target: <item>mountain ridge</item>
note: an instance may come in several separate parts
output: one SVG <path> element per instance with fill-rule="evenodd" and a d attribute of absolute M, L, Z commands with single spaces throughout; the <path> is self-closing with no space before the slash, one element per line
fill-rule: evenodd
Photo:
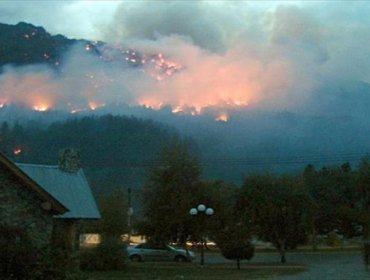
<path fill-rule="evenodd" d="M 52 35 L 46 31 L 43 27 L 24 22 L 20 22 L 15 25 L 0 23 L 0 67 L 10 64 L 11 65 L 19 66 L 33 64 L 45 63 L 55 68 L 60 64 L 62 54 L 69 50 L 74 44 L 79 43 L 91 45 L 90 41 L 82 39 L 70 39 L 60 34 Z M 91 47 L 97 52 L 97 50 L 93 45 Z"/>

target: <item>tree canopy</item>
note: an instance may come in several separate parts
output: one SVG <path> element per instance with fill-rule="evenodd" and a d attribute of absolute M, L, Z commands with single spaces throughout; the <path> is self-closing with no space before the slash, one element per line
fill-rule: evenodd
<path fill-rule="evenodd" d="M 246 177 L 243 187 L 244 202 L 255 228 L 254 230 L 261 239 L 272 243 L 278 250 L 281 256 L 281 261 L 285 263 L 285 250 L 290 249 L 294 249 L 296 246 L 305 242 L 307 235 L 308 201 L 308 195 L 303 186 L 297 178 L 272 176 L 270 175 L 260 175 L 256 176 Z"/>
<path fill-rule="evenodd" d="M 151 238 L 164 242 L 171 242 L 185 243 L 187 237 L 193 229 L 193 224 L 190 218 L 189 211 L 197 202 L 196 198 L 200 196 L 200 179 L 201 169 L 197 158 L 192 155 L 187 144 L 183 141 L 177 139 L 172 141 L 170 145 L 163 149 L 159 159 L 160 164 L 154 167 L 149 171 L 148 182 L 144 189 L 143 198 L 143 206 L 145 223 L 142 229 L 145 234 Z"/>

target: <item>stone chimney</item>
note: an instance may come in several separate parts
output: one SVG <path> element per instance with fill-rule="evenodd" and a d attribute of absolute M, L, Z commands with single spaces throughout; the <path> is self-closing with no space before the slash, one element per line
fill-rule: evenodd
<path fill-rule="evenodd" d="M 59 160 L 58 165 L 59 163 L 59 169 L 65 172 L 75 173 L 76 172 L 80 169 L 81 165 L 80 164 L 80 151 L 76 149 L 70 148 L 66 149 L 64 149 L 60 151 L 59 156 Z"/>

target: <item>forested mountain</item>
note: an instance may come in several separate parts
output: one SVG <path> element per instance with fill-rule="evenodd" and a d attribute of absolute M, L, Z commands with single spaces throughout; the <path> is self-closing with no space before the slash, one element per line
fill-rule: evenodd
<path fill-rule="evenodd" d="M 16 25 L 0 24 L 0 67 L 8 64 L 15 65 L 22 65 L 42 63 L 46 63 L 54 67 L 59 65 L 61 57 L 71 46 L 78 42 L 85 44 L 89 44 L 90 48 L 97 52 L 93 45 L 90 45 L 90 41 L 82 40 L 69 39 L 61 35 L 57 35 L 53 36 L 47 32 L 41 27 L 37 27 L 31 24 L 21 22 Z"/>
<path fill-rule="evenodd" d="M 79 149 L 81 153 L 81 162 L 95 193 L 109 192 L 113 189 L 132 187 L 136 188 L 141 187 L 145 178 L 146 167 L 151 166 L 165 144 L 178 135 L 176 131 L 164 125 L 148 120 L 143 120 L 132 117 L 106 115 L 99 117 L 94 116 L 77 119 L 70 119 L 63 122 L 56 122 L 42 129 L 38 122 L 30 122 L 25 125 L 16 124 L 10 127 L 7 122 L 3 122 L 1 128 L 0 143 L 1 151 L 16 162 L 20 162 L 55 165 L 58 163 L 58 156 L 61 149 L 71 147 Z"/>
<path fill-rule="evenodd" d="M 101 86 L 97 81 L 103 76 L 102 84 L 126 77 L 135 79 L 135 87 L 143 87 L 143 93 L 151 90 L 140 78 L 139 54 L 135 51 L 123 48 L 111 49 L 103 43 L 69 39 L 61 35 L 52 36 L 42 28 L 24 23 L 13 25 L 0 24 L 0 67 L 1 77 L 0 86 L 4 85 L 0 99 L 0 123 L 7 122 L 9 126 L 3 125 L 3 137 L 10 137 L 8 142 L 1 142 L 1 149 L 17 161 L 56 164 L 59 149 L 70 147 L 80 148 L 82 153 L 82 163 L 93 182 L 94 189 L 99 192 L 107 186 L 114 187 L 126 184 L 140 186 L 143 180 L 144 167 L 176 131 L 167 127 L 176 127 L 183 137 L 190 137 L 197 143 L 199 156 L 203 169 L 203 178 L 218 179 L 241 184 L 245 175 L 257 172 L 268 172 L 278 173 L 297 172 L 310 163 L 320 166 L 336 164 L 349 161 L 355 167 L 361 158 L 370 152 L 369 131 L 370 84 L 366 82 L 318 78 L 316 87 L 297 108 L 278 109 L 253 107 L 226 110 L 228 117 L 226 121 L 217 120 L 221 112 L 218 108 L 209 108 L 194 116 L 185 112 L 174 112 L 169 104 L 157 109 L 132 101 L 139 98 L 127 83 L 121 83 L 92 95 L 96 100 L 90 98 L 93 91 Z M 36 102 L 29 102 L 31 98 L 50 98 L 52 105 L 40 112 L 35 108 Z M 153 120 L 157 122 L 121 117 L 85 117 L 93 114 L 101 116 L 109 113 L 115 115 L 130 115 Z M 160 67 L 154 63 L 161 73 L 173 69 L 163 62 L 162 56 L 157 56 Z M 40 76 L 46 79 L 26 80 L 37 68 L 42 68 Z M 97 54 L 98 66 L 92 72 L 90 61 Z M 78 58 L 87 54 L 85 69 Z M 41 62 L 52 67 L 27 67 Z M 90 108 L 89 101 L 97 101 L 94 110 Z M 19 147 L 23 150 L 16 156 L 12 153 Z M 59 98 L 64 105 L 57 107 Z M 72 116 L 78 118 L 63 122 Z M 70 50 L 78 42 L 76 50 Z M 16 86 L 25 81 L 21 88 Z M 108 76 L 116 71 L 116 75 Z M 70 65 L 71 60 L 76 61 Z"/>

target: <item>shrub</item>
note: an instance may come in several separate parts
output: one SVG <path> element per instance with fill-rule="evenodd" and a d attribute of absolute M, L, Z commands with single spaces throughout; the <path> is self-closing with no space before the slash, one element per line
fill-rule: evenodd
<path fill-rule="evenodd" d="M 223 256 L 227 259 L 232 260 L 236 260 L 237 262 L 237 268 L 240 269 L 240 260 L 244 260 L 245 259 L 250 260 L 254 255 L 254 246 L 246 239 L 228 239 L 230 240 L 225 240 L 220 243 L 219 241 L 218 245 L 220 249 Z"/>
<path fill-rule="evenodd" d="M 116 238 L 104 238 L 100 244 L 97 247 L 89 249 L 81 253 L 80 260 L 80 265 L 81 269 L 86 270 L 121 270 L 125 268 L 126 262 L 126 254 L 125 245 L 120 241 Z"/>
<path fill-rule="evenodd" d="M 34 280 L 43 280 L 47 279 L 54 280 L 86 280 L 87 276 L 83 272 L 79 270 L 79 263 L 77 255 L 72 255 L 65 250 L 51 246 L 47 246 L 39 250 L 37 261 L 35 265 L 29 278 L 27 279 Z"/>
<path fill-rule="evenodd" d="M 0 257 L 0 279 L 17 280 L 46 280 L 84 280 L 88 278 L 83 273 L 79 271 L 76 258 L 71 256 L 67 251 L 56 248 L 57 247 L 46 246 L 42 248 L 37 248 L 33 246 L 25 231 L 17 227 L 6 225 L 0 225 L 0 248 L 1 252 Z"/>
<path fill-rule="evenodd" d="M 338 234 L 334 231 L 332 231 L 328 233 L 327 240 L 327 245 L 333 247 L 337 247 L 341 245 L 341 239 Z"/>
<path fill-rule="evenodd" d="M 222 230 L 217 233 L 216 238 L 216 242 L 221 251 L 222 254 L 226 259 L 235 260 L 237 261 L 237 268 L 240 269 L 240 260 L 246 259 L 249 260 L 254 256 L 254 247 L 251 243 L 249 239 L 249 233 L 247 228 L 237 225 L 233 225 Z"/>

